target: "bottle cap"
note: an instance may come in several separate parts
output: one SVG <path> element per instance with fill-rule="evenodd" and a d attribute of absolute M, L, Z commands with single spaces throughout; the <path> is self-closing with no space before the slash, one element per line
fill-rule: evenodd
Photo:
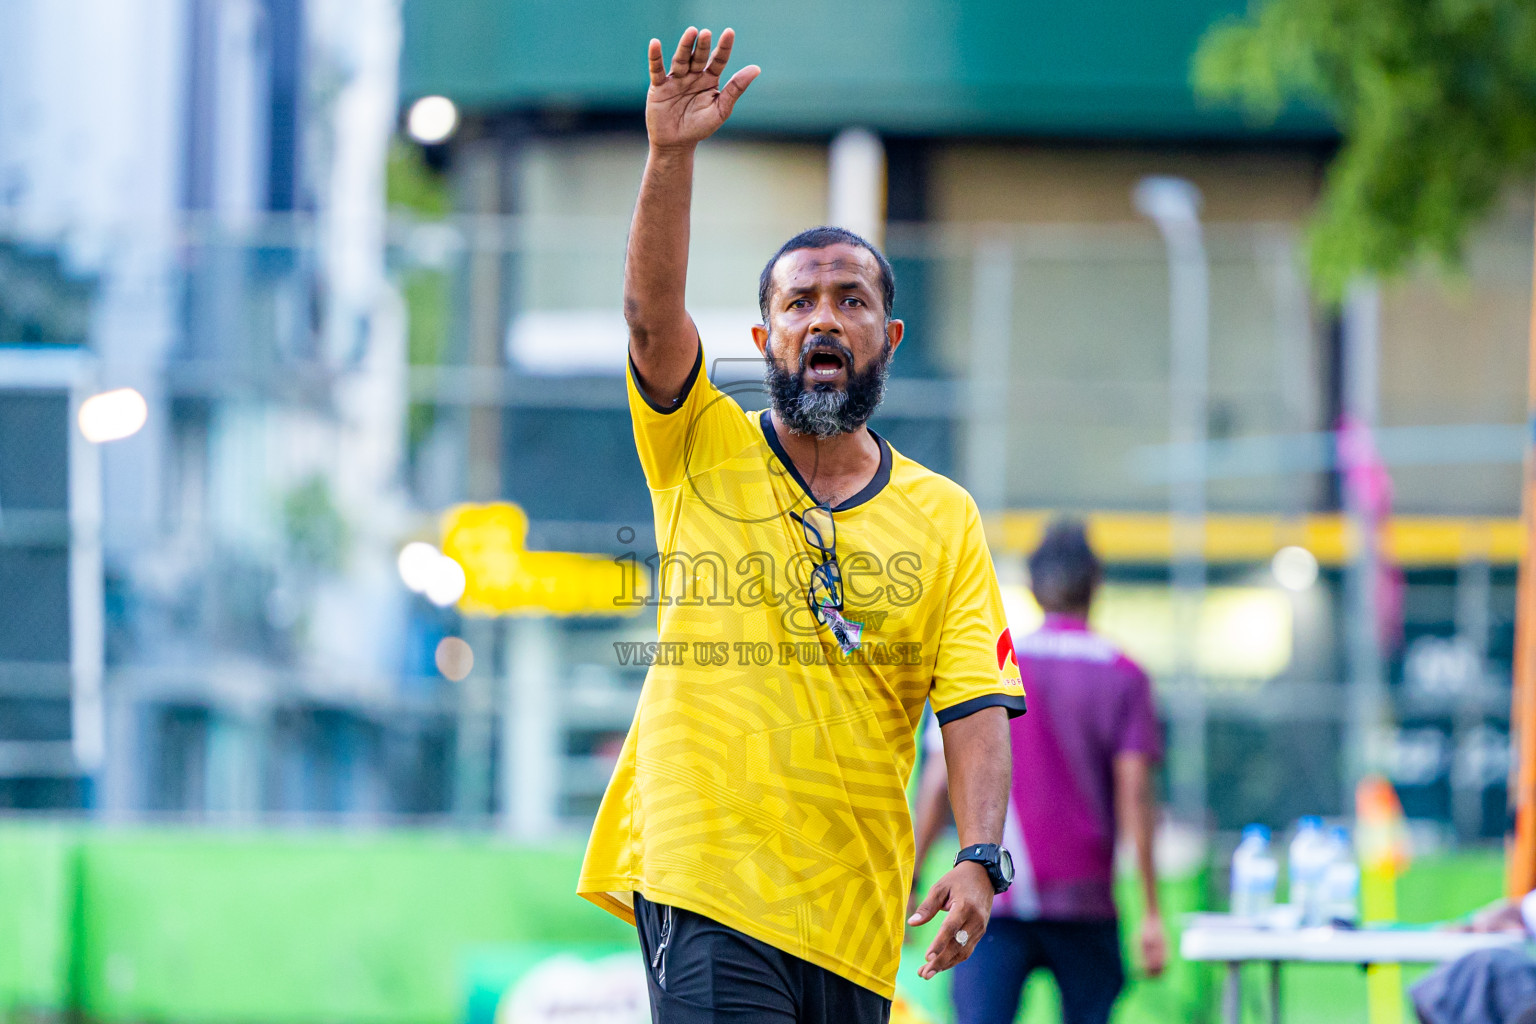
<path fill-rule="evenodd" d="M 1254 836 L 1258 837 L 1266 841 L 1270 839 L 1270 831 L 1268 827 L 1262 824 L 1252 823 L 1244 827 L 1242 831 L 1242 835 L 1244 839 Z"/>
<path fill-rule="evenodd" d="M 1322 820 L 1320 816 L 1316 815 L 1309 815 L 1299 818 L 1299 827 L 1302 829 L 1322 829 Z"/>

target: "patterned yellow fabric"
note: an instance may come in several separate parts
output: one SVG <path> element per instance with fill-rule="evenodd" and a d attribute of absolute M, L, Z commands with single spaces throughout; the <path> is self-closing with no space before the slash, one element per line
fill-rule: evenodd
<path fill-rule="evenodd" d="M 650 664 L 639 706 L 593 828 L 577 891 L 632 923 L 631 895 L 692 910 L 889 997 L 893 996 L 914 849 L 905 790 L 915 757 L 914 734 L 927 700 L 943 722 L 995 704 L 1022 714 L 1023 692 L 1011 654 L 1000 596 L 976 505 L 961 487 L 903 457 L 882 441 L 882 470 L 869 487 L 835 509 L 837 551 L 845 582 L 847 619 L 864 623 L 861 647 L 845 656 L 809 611 L 803 586 L 819 558 L 790 512 L 815 504 L 780 449 L 766 414 L 747 413 L 696 370 L 685 399 L 669 413 L 652 406 L 630 378 L 629 393 L 636 443 L 652 494 L 660 560 L 641 572 L 654 572 L 660 645 L 634 654 Z"/>

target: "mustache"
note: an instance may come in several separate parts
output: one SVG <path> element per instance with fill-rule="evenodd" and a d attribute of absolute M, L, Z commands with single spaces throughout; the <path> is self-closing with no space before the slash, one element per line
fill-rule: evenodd
<path fill-rule="evenodd" d="M 834 336 L 823 334 L 811 334 L 802 345 L 798 361 L 798 372 L 803 375 L 807 368 L 810 355 L 816 351 L 833 351 L 843 359 L 846 370 L 851 374 L 854 369 L 854 359 L 851 349 Z"/>

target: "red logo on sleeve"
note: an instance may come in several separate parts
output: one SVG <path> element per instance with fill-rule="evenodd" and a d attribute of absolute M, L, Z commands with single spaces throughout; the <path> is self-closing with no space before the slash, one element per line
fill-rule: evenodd
<path fill-rule="evenodd" d="M 1017 670 L 1018 666 L 1010 629 L 1004 628 L 997 641 L 996 651 L 998 668 L 1001 672 L 1007 662 L 1012 661 Z"/>

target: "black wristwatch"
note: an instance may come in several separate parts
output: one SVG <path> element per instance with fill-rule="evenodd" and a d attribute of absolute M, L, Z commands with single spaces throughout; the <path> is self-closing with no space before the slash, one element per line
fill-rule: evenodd
<path fill-rule="evenodd" d="M 968 861 L 977 862 L 985 868 L 996 895 L 1005 892 L 1011 885 L 1014 879 L 1014 868 L 1011 856 L 1005 848 L 995 844 L 976 844 L 962 849 L 956 857 L 955 865 Z"/>

